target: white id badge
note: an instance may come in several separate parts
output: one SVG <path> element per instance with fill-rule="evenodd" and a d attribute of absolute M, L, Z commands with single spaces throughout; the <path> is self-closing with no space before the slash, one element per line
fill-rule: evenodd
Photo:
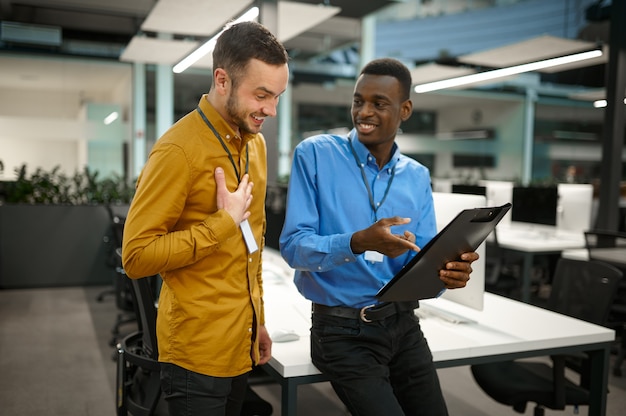
<path fill-rule="evenodd" d="M 367 250 L 369 251 L 365 251 L 364 256 L 365 260 L 373 262 L 382 262 L 384 258 L 384 255 L 376 251 L 375 251 Z"/>
<path fill-rule="evenodd" d="M 251 254 L 258 250 L 258 247 L 253 235 L 250 225 L 247 219 L 240 223 L 240 226 L 249 254 Z"/>

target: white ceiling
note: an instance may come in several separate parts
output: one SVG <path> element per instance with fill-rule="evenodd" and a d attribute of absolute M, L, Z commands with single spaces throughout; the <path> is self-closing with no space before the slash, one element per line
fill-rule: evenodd
<path fill-rule="evenodd" d="M 103 13 L 104 2 L 108 12 L 122 16 L 133 17 L 145 32 L 156 30 L 173 33 L 186 30 L 190 33 L 214 34 L 232 16 L 226 17 L 226 10 L 244 9 L 251 4 L 251 0 L 229 0 L 225 2 L 198 0 L 106 0 L 21 0 L 17 1 L 0 0 L 3 4 L 8 3 L 49 7 L 48 13 L 53 14 L 55 7 L 70 6 L 78 10 L 91 10 Z M 53 60 L 4 54 L 0 54 L 0 88 L 35 89 L 71 89 L 75 90 L 100 89 L 106 90 L 108 85 L 115 85 L 123 74 L 127 76 L 129 66 L 124 64 L 95 65 L 81 59 L 62 58 Z M 349 43 L 360 38 L 360 19 L 344 17 L 335 14 L 335 10 L 310 4 L 306 1 L 295 4 L 282 0 L 278 2 L 280 19 L 279 36 L 296 51 L 300 47 L 312 50 L 325 43 L 340 42 Z M 588 42 L 541 36 L 518 44 L 486 51 L 482 51 L 459 57 L 459 61 L 468 64 L 497 67 L 537 59 L 542 56 L 568 53 L 591 47 Z M 171 64 L 184 56 L 198 44 L 197 40 L 173 40 L 135 36 L 124 52 L 133 53 L 136 60 L 145 62 Z M 415 84 L 472 72 L 471 68 L 454 68 L 433 64 L 412 70 Z M 213 6 L 208 14 L 197 12 L 209 3 Z M 359 5 L 345 1 L 331 1 L 332 4 L 343 3 L 358 9 Z M 210 68 L 210 60 L 198 63 L 197 68 Z M 433 106 L 438 105 L 447 98 L 432 98 Z M 580 98 L 597 97 L 602 93 L 597 91 L 590 95 L 581 95 Z M 197 19 L 197 15 L 214 16 L 209 18 Z M 204 30 L 198 28 L 206 23 Z M 85 18 L 85 25 L 91 22 Z"/>
<path fill-rule="evenodd" d="M 227 3 L 218 4 L 201 0 L 160 0 L 151 11 L 142 25 L 142 30 L 156 32 L 162 34 L 177 34 L 201 36 L 208 38 L 219 32 L 223 28 L 225 23 L 236 18 L 251 6 L 250 0 L 231 0 Z M 341 12 L 339 7 L 315 5 L 288 1 L 279 1 L 277 7 L 277 36 L 281 42 L 285 43 Z M 135 62 L 154 63 L 174 65 L 194 50 L 200 43 L 182 39 L 178 40 L 140 36 L 134 37 L 119 59 L 126 62 Z M 207 54 L 190 67 L 195 68 L 212 68 L 212 55 Z"/>

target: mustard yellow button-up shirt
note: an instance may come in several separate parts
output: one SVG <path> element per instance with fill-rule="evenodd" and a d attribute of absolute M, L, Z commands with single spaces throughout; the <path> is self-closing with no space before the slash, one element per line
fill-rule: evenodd
<path fill-rule="evenodd" d="M 125 224 L 123 243 L 123 265 L 128 277 L 139 278 L 160 273 L 163 280 L 158 307 L 157 330 L 159 361 L 172 363 L 195 372 L 216 377 L 233 377 L 249 371 L 259 355 L 256 337 L 258 326 L 265 324 L 262 297 L 261 254 L 265 229 L 266 147 L 262 134 L 247 134 L 240 138 L 203 96 L 198 105 L 227 145 L 241 177 L 245 173 L 248 156 L 250 180 L 254 183 L 249 222 L 259 250 L 250 255 L 240 230 L 226 211 L 217 209 L 214 171 L 217 166 L 224 169 L 227 186 L 232 193 L 238 186 L 238 178 L 226 151 L 197 111 L 192 111 L 176 123 L 156 142 L 138 179 L 136 190 Z"/>

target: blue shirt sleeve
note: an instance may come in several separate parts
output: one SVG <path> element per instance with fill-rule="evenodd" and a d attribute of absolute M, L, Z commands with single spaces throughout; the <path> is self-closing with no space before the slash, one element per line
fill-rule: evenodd
<path fill-rule="evenodd" d="M 308 142 L 295 148 L 290 177 L 287 200 L 287 213 L 279 242 L 282 255 L 291 267 L 299 270 L 316 271 L 327 271 L 341 264 L 357 260 L 350 247 L 352 232 L 339 232 L 335 234 L 321 235 L 320 230 L 321 217 L 318 202 L 320 196 L 319 185 L 316 174 L 317 166 L 316 154 Z M 336 217 L 335 221 L 341 221 L 341 217 Z"/>

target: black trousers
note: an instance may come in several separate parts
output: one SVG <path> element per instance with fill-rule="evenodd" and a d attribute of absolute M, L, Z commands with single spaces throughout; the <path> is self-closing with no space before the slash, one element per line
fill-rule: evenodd
<path fill-rule="evenodd" d="M 329 377 L 334 390 L 353 416 L 447 416 L 447 409 L 429 347 L 419 325 L 419 320 L 412 311 L 398 313 L 385 319 L 371 322 L 314 313 L 312 318 L 311 341 L 311 351 L 312 361 L 320 371 Z"/>
<path fill-rule="evenodd" d="M 215 377 L 199 374 L 170 363 L 161 363 L 161 386 L 168 408 L 170 416 L 240 416 L 246 391 L 249 373 L 234 377 Z"/>

